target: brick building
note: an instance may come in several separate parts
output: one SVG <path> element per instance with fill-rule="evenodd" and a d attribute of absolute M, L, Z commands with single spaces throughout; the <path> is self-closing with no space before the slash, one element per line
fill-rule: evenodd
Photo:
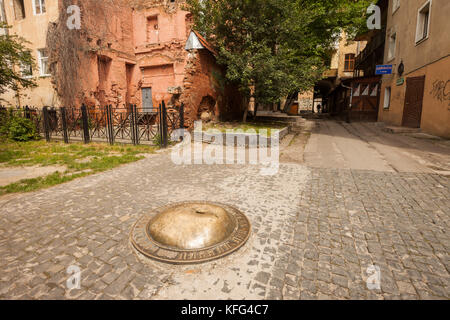
<path fill-rule="evenodd" d="M 205 112 L 212 118 L 231 119 L 241 113 L 241 100 L 237 90 L 224 84 L 223 69 L 216 64 L 214 51 L 202 37 L 192 29 L 191 14 L 183 9 L 184 0 L 114 0 L 108 1 L 86 0 L 22 0 L 28 6 L 33 1 L 41 1 L 52 14 L 47 20 L 41 22 L 45 28 L 38 37 L 46 39 L 39 46 L 45 48 L 47 53 L 49 80 L 54 85 L 44 90 L 55 89 L 57 98 L 44 104 L 33 98 L 36 89 L 30 89 L 31 99 L 25 103 L 36 106 L 53 105 L 78 106 L 83 103 L 88 105 L 102 106 L 108 104 L 119 106 L 134 104 L 147 111 L 153 111 L 163 100 L 170 106 L 185 105 L 186 122 L 189 126 Z M 70 5 L 77 5 L 81 10 L 81 29 L 68 29 L 67 22 L 73 13 L 66 11 Z M 12 19 L 13 30 L 27 39 L 33 39 L 33 34 L 18 27 L 20 22 Z M 33 30 L 42 30 L 35 26 Z"/>
<path fill-rule="evenodd" d="M 58 18 L 58 0 L 0 0 L 0 19 L 12 27 L 9 29 L 0 31 L 18 35 L 24 38 L 29 42 L 27 45 L 31 50 L 36 62 L 36 66 L 33 71 L 30 66 L 22 66 L 24 77 L 33 77 L 36 79 L 37 87 L 32 89 L 22 90 L 18 92 L 12 91 L 7 92 L 0 97 L 11 105 L 17 106 L 30 105 L 46 106 L 59 104 L 58 96 L 52 84 L 48 61 L 48 52 L 46 42 L 46 38 L 49 22 L 55 22 Z"/>
<path fill-rule="evenodd" d="M 338 113 L 342 111 L 342 103 L 340 103 L 340 99 L 345 88 L 341 86 L 347 80 L 353 78 L 355 67 L 355 61 L 356 57 L 361 51 L 365 49 L 366 44 L 366 40 L 358 40 L 348 39 L 345 33 L 343 31 L 338 41 L 336 42 L 334 50 L 331 56 L 329 68 L 324 74 L 324 78 L 315 85 L 314 92 L 304 94 L 298 99 L 301 101 L 301 105 L 304 105 L 307 111 L 314 109 L 314 113 L 318 111 L 318 105 L 325 106 L 327 112 Z"/>

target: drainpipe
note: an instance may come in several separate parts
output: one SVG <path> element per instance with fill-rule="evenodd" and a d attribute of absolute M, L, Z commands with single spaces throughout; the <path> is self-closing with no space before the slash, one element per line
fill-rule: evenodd
<path fill-rule="evenodd" d="M 349 105 L 349 109 L 346 116 L 346 122 L 349 123 L 350 123 L 350 114 L 352 107 L 353 91 L 353 87 L 349 87 L 345 85 L 341 84 L 341 86 L 347 89 L 350 89 L 351 91 L 350 101 Z"/>

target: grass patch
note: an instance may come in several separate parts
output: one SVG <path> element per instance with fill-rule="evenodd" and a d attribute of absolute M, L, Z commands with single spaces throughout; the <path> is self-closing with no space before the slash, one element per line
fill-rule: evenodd
<path fill-rule="evenodd" d="M 143 159 L 145 154 L 154 153 L 155 147 L 140 145 L 139 146 L 98 144 L 94 143 L 90 144 L 83 144 L 79 143 L 71 144 L 66 144 L 59 142 L 34 141 L 26 142 L 15 142 L 7 141 L 5 142 L 0 142 L 0 164 L 4 167 L 31 166 L 64 166 L 68 169 L 64 172 L 56 172 L 46 176 L 31 179 L 27 179 L 1 187 L 0 188 L 0 195 L 8 193 L 33 191 L 63 183 L 92 174 L 102 172 L 114 168 L 123 164 L 134 162 Z"/>
<path fill-rule="evenodd" d="M 267 135 L 271 137 L 272 131 L 279 131 L 287 126 L 286 124 L 282 123 L 272 122 L 268 123 L 256 122 L 250 122 L 246 123 L 238 122 L 223 122 L 219 123 L 210 123 L 203 126 L 203 131 L 207 131 L 211 129 L 216 129 L 224 133 L 228 130 L 242 130 L 246 132 L 249 130 L 254 130 L 258 134 L 262 134 L 261 130 L 267 130 Z"/>

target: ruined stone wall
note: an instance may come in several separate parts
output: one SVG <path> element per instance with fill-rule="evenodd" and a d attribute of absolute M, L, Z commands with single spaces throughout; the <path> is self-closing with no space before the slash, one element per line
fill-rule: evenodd
<path fill-rule="evenodd" d="M 190 13 L 182 9 L 184 1 L 156 0 L 136 0 L 132 1 L 120 0 L 59 0 L 61 4 L 59 21 L 52 25 L 48 34 L 48 39 L 54 83 L 64 105 L 78 106 L 82 103 L 99 106 L 109 104 L 120 106 L 131 103 L 147 107 L 151 103 L 155 109 L 164 100 L 168 106 L 179 107 L 183 102 L 185 106 L 185 122 L 189 127 L 205 113 L 209 114 L 208 119 L 219 119 L 222 115 L 231 111 L 240 113 L 240 96 L 237 91 L 225 85 L 223 68 L 218 66 L 212 53 L 206 49 L 186 51 L 185 46 L 192 27 L 192 18 Z M 66 23 L 68 17 L 66 11 L 67 5 L 78 4 L 82 11 L 82 30 L 68 30 Z M 143 89 L 147 98 L 151 89 L 151 100 L 143 101 Z"/>
<path fill-rule="evenodd" d="M 138 89 L 152 87 L 153 104 L 156 108 L 163 99 L 170 106 L 178 107 L 183 102 L 185 106 L 185 122 L 188 127 L 192 127 L 194 121 L 203 117 L 204 120 L 229 120 L 239 118 L 242 112 L 242 97 L 237 89 L 225 83 L 224 68 L 218 66 L 212 53 L 205 49 L 186 51 L 185 46 L 193 25 L 191 13 L 184 11 L 184 1 L 156 0 L 136 0 L 130 2 L 134 9 L 133 17 L 135 50 L 139 68 L 138 72 L 140 79 Z M 158 25 L 157 30 L 148 29 L 149 23 L 150 18 L 150 26 Z M 136 99 L 142 104 L 140 95 Z"/>
<path fill-rule="evenodd" d="M 187 124 L 188 126 L 192 126 L 192 122 L 200 118 L 203 113 L 208 112 L 210 119 L 217 119 L 219 112 L 218 99 L 220 94 L 219 89 L 219 85 L 213 76 L 213 72 L 220 72 L 211 54 L 205 50 L 191 50 L 188 55 L 186 66 L 185 76 L 183 80 L 183 93 L 180 99 L 185 105 Z"/>
<path fill-rule="evenodd" d="M 132 11 L 124 0 L 60 0 L 60 13 L 58 21 L 50 26 L 47 38 L 47 43 L 50 53 L 50 63 L 55 86 L 63 105 L 77 105 L 84 103 L 91 105 L 115 104 L 124 103 L 124 99 L 127 95 L 126 62 L 134 63 L 132 16 Z M 81 23 L 81 30 L 74 29 L 70 30 L 66 24 L 68 18 L 67 9 L 71 5 L 78 5 L 81 9 L 82 18 Z M 108 80 L 106 84 L 99 83 L 102 71 L 107 73 L 106 77 Z M 103 69 L 99 61 L 109 61 L 108 67 Z"/>
<path fill-rule="evenodd" d="M 163 100 L 167 103 L 171 104 L 175 94 L 179 94 L 182 90 L 183 80 L 185 72 L 187 53 L 184 49 L 190 27 L 187 20 L 188 12 L 181 10 L 178 3 L 174 3 L 168 2 L 169 6 L 163 1 L 158 4 L 154 1 L 149 1 L 147 6 L 142 5 L 135 8 L 133 15 L 134 37 L 135 53 L 137 62 L 138 70 L 137 70 L 140 81 L 137 89 L 147 88 L 151 88 L 152 92 L 152 102 L 154 107 L 157 107 Z M 140 1 L 141 4 L 147 1 Z"/>

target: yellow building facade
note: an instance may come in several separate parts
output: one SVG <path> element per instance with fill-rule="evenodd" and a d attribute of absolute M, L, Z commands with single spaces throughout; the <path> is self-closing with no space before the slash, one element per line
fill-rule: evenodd
<path fill-rule="evenodd" d="M 331 58 L 329 69 L 324 74 L 324 79 L 318 82 L 315 89 L 301 94 L 299 94 L 299 107 L 300 111 L 311 111 L 318 112 L 318 108 L 319 104 L 323 109 L 324 103 L 324 98 L 340 85 L 344 80 L 353 78 L 354 74 L 356 56 L 366 47 L 367 41 L 354 41 L 348 38 L 345 32 L 342 32 L 339 38 L 336 42 Z M 319 97 L 315 97 L 315 93 L 319 93 Z"/>
<path fill-rule="evenodd" d="M 450 138 L 450 42 L 448 34 L 450 27 L 450 0 L 401 0 L 399 1 L 389 1 L 384 64 L 393 66 L 393 75 L 383 75 L 379 113 L 379 120 L 391 125 L 415 128 L 421 128 L 423 132 L 444 137 Z"/>
<path fill-rule="evenodd" d="M 58 102 L 57 95 L 52 85 L 48 62 L 48 52 L 46 48 L 46 40 L 49 23 L 57 21 L 58 15 L 58 0 L 2 0 L 4 14 L 3 19 L 10 27 L 7 32 L 22 37 L 29 42 L 27 46 L 32 52 L 35 59 L 36 65 L 29 76 L 36 80 L 37 87 L 29 89 L 23 89 L 18 92 L 10 91 L 0 96 L 9 106 L 24 106 L 26 105 L 40 108 L 44 106 L 58 106 Z"/>

